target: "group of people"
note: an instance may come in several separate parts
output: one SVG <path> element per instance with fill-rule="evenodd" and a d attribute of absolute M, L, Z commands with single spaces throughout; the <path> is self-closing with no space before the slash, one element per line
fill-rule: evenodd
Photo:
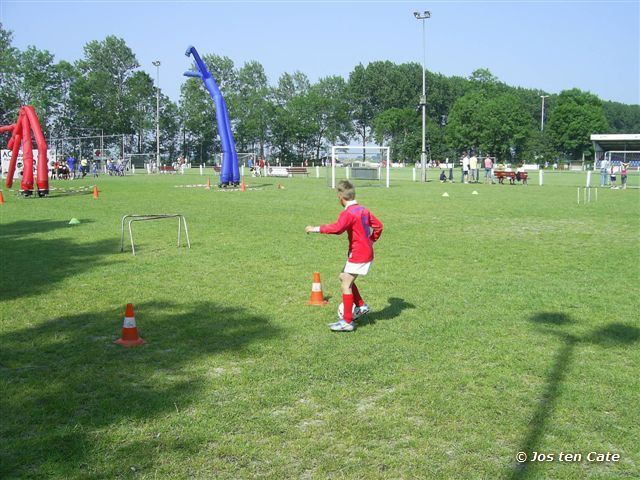
<path fill-rule="evenodd" d="M 108 159 L 106 165 L 106 171 L 109 176 L 125 176 L 125 165 L 119 161 L 115 162 L 111 159 Z M 97 171 L 94 175 L 97 176 Z"/>
<path fill-rule="evenodd" d="M 63 180 L 72 179 L 78 179 L 85 178 L 90 172 L 95 179 L 99 176 L 100 169 L 97 161 L 89 162 L 86 158 L 82 158 L 79 162 L 73 157 L 70 156 L 63 160 L 56 159 L 51 166 L 51 178 Z M 109 176 L 125 176 L 125 164 L 119 161 L 114 161 L 109 158 L 106 162 L 106 171 Z"/>
<path fill-rule="evenodd" d="M 83 157 L 78 163 L 75 158 L 70 156 L 61 161 L 57 159 L 53 162 L 51 175 L 53 179 L 73 179 L 84 178 L 89 172 L 89 163 L 87 159 Z M 91 163 L 91 167 L 94 177 L 98 177 L 98 169 L 97 164 L 95 161 Z"/>
<path fill-rule="evenodd" d="M 480 166 L 484 166 L 484 183 L 493 183 L 493 175 L 494 163 L 492 157 L 488 155 L 482 160 L 477 157 L 475 153 L 472 153 L 471 156 L 465 151 L 460 160 L 461 175 L 460 182 L 465 184 L 472 183 L 480 183 Z M 441 172 L 439 179 L 442 183 L 449 181 L 453 183 L 453 164 L 449 163 L 448 157 L 445 162 L 449 168 L 448 176 L 444 168 Z"/>
<path fill-rule="evenodd" d="M 619 189 L 617 188 L 626 189 L 627 187 L 627 180 L 628 170 L 630 163 L 623 161 L 618 165 L 606 159 L 605 159 L 600 162 L 600 186 L 605 188 L 610 182 L 610 188 L 613 189 Z M 619 172 L 621 179 L 620 186 L 617 185 L 617 178 Z"/>
<path fill-rule="evenodd" d="M 260 158 L 260 160 L 255 162 L 250 158 L 247 163 L 247 165 L 253 177 L 258 177 L 262 176 L 262 172 L 264 171 L 265 166 L 265 162 L 264 158 Z"/>

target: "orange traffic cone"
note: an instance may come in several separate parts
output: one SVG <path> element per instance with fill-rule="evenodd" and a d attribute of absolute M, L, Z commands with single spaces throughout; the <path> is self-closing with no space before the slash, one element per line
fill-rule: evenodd
<path fill-rule="evenodd" d="M 97 188 L 98 187 L 94 185 L 93 192 L 93 198 L 95 199 L 99 198 L 99 193 Z"/>
<path fill-rule="evenodd" d="M 246 187 L 244 181 L 242 181 L 240 187 L 240 191 L 244 192 L 246 189 Z"/>
<path fill-rule="evenodd" d="M 206 189 L 209 190 L 211 190 L 211 181 L 209 177 L 208 179 Z"/>
<path fill-rule="evenodd" d="M 322 290 L 322 284 L 321 286 L 320 276 L 319 272 L 314 272 L 313 279 L 311 295 L 310 299 L 308 303 L 310 305 L 326 305 L 328 302 L 324 297 Z"/>
<path fill-rule="evenodd" d="M 138 331 L 136 325 L 133 307 L 132 303 L 128 303 L 126 307 L 124 321 L 122 331 L 122 337 L 119 339 L 114 341 L 114 343 L 126 346 L 134 346 L 144 344 L 144 340 L 138 336 Z"/>
<path fill-rule="evenodd" d="M 0 192 L 0 205 L 5 203 L 4 198 L 1 190 Z"/>

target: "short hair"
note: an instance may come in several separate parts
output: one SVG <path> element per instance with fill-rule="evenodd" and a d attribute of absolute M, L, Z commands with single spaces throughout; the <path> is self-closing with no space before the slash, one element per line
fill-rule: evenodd
<path fill-rule="evenodd" d="M 350 201 L 355 199 L 356 194 L 354 185 L 350 182 L 346 180 L 341 180 L 337 186 L 337 191 L 345 200 Z"/>

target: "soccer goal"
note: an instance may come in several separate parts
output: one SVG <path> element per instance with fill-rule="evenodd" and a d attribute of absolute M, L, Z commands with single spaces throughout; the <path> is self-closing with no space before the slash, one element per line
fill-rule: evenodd
<path fill-rule="evenodd" d="M 125 154 L 125 161 L 130 165 L 138 169 L 145 169 L 149 170 L 147 166 L 156 163 L 156 153 L 139 153 L 137 154 Z"/>
<path fill-rule="evenodd" d="M 337 180 L 344 179 L 352 181 L 356 184 L 375 186 L 386 186 L 388 189 L 390 185 L 390 148 L 379 146 L 331 146 L 331 164 L 329 167 L 330 171 L 326 178 L 330 181 L 329 186 L 335 189 Z"/>
<path fill-rule="evenodd" d="M 604 159 L 608 161 L 608 165 L 619 165 L 622 163 L 628 163 L 631 168 L 640 168 L 640 151 L 605 151 Z M 599 168 L 598 164 L 595 168 Z"/>

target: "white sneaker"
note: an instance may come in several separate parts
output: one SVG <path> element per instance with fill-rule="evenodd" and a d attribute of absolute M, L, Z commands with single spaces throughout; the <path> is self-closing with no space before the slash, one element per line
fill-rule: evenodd
<path fill-rule="evenodd" d="M 337 322 L 329 325 L 330 330 L 335 331 L 353 331 L 355 328 L 353 324 L 353 322 L 349 323 L 348 323 L 344 320 L 340 320 Z"/>
<path fill-rule="evenodd" d="M 370 309 L 368 305 L 366 303 L 359 307 L 356 307 L 353 313 L 353 318 L 354 320 L 359 318 L 368 313 L 369 313 Z"/>

